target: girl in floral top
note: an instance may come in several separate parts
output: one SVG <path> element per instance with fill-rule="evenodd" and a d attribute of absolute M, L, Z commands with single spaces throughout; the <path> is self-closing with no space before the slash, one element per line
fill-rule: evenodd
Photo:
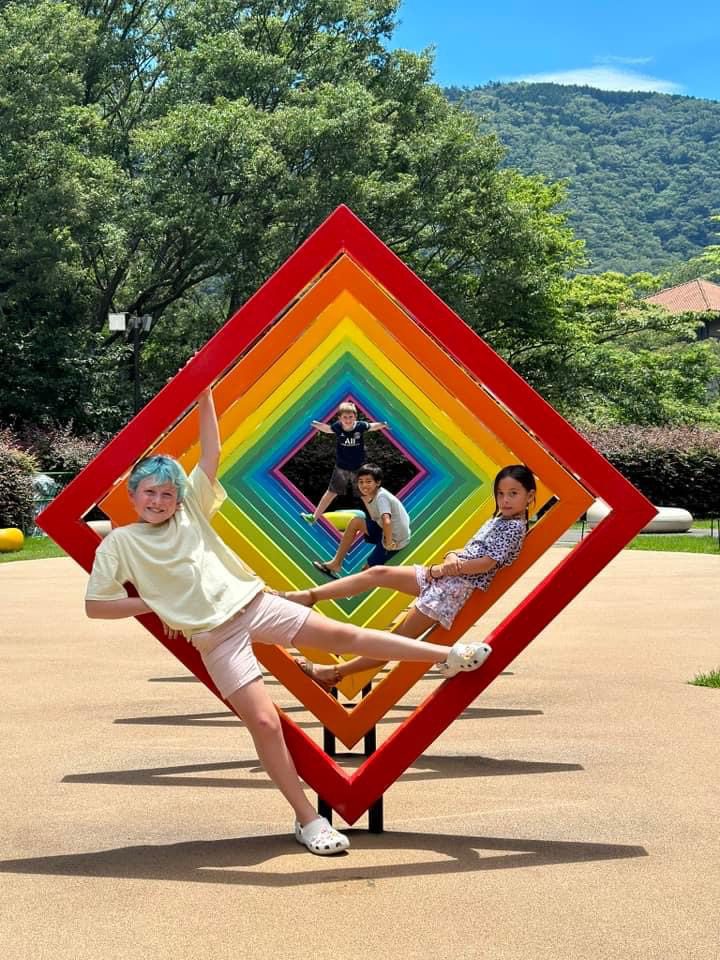
<path fill-rule="evenodd" d="M 458 613 L 475 589 L 486 591 L 498 570 L 513 563 L 519 554 L 527 532 L 529 511 L 535 497 L 536 485 L 533 474 L 525 465 L 515 464 L 503 468 L 494 480 L 495 515 L 483 525 L 461 550 L 449 552 L 443 561 L 429 566 L 375 566 L 361 572 L 309 590 L 289 592 L 286 597 L 308 607 L 323 600 L 352 597 L 375 587 L 393 589 L 417 597 L 415 604 L 396 632 L 402 636 L 419 637 L 437 623 L 449 630 Z M 366 657 L 360 657 L 337 666 L 318 665 L 302 659 L 298 661 L 302 669 L 325 688 L 331 688 L 347 675 L 379 667 L 378 662 Z"/>

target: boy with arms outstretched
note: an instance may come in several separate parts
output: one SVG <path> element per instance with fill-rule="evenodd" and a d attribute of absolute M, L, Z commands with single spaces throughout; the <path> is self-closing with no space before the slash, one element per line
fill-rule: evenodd
<path fill-rule="evenodd" d="M 316 521 L 325 512 L 336 497 L 348 493 L 355 493 L 354 485 L 358 470 L 365 461 L 364 433 L 388 428 L 388 422 L 371 422 L 357 419 L 357 408 L 353 402 L 342 402 L 338 408 L 338 420 L 330 424 L 315 420 L 311 421 L 312 426 L 321 433 L 332 434 L 336 437 L 336 462 L 327 490 L 322 496 L 311 517 L 311 522 Z"/>

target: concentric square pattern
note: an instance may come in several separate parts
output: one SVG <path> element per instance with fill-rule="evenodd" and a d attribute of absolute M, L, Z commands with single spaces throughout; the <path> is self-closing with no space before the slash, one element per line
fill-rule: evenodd
<path fill-rule="evenodd" d="M 97 541 L 79 518 L 98 501 L 117 525 L 131 521 L 124 480 L 128 467 L 143 453 L 156 450 L 173 454 L 190 470 L 198 458 L 196 412 L 181 413 L 206 384 L 216 382 L 214 393 L 223 443 L 219 476 L 230 496 L 214 522 L 219 533 L 268 584 L 281 590 L 316 583 L 312 559 L 333 554 L 339 533 L 326 524 L 307 525 L 300 516 L 310 505 L 284 474 L 281 466 L 313 435 L 309 420 L 326 418 L 342 400 L 352 397 L 375 419 L 391 422 L 390 439 L 417 470 L 402 496 L 412 520 L 413 540 L 398 562 L 428 563 L 461 544 L 493 513 L 492 479 L 501 465 L 525 461 L 539 479 L 538 502 L 558 501 L 531 530 L 518 562 L 498 574 L 487 594 L 475 594 L 450 631 L 436 630 L 433 638 L 450 643 L 471 625 L 600 494 L 616 509 L 491 636 L 494 654 L 479 672 L 442 684 L 350 778 L 285 715 L 282 723 L 301 773 L 348 822 L 355 820 L 649 518 L 654 509 L 443 304 L 344 207 L 339 209 L 42 515 L 42 526 L 89 570 Z M 399 664 L 356 705 L 341 705 L 301 673 L 283 649 L 257 646 L 257 657 L 349 747 L 359 740 L 426 671 L 423 665 Z M 385 629 L 406 607 L 407 597 L 379 590 L 359 598 L 320 605 L 327 616 Z M 145 625 L 213 690 L 196 652 L 183 641 L 166 641 L 153 617 Z M 351 700 L 369 679 L 367 674 L 345 680 L 341 691 Z M 366 548 L 359 542 L 347 558 L 360 566 Z M 316 651 L 302 651 L 317 660 L 331 659 Z"/>

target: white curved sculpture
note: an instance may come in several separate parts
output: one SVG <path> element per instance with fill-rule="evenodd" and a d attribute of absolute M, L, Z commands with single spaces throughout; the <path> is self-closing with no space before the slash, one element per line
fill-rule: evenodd
<path fill-rule="evenodd" d="M 642 529 L 641 533 L 668 533 L 687 532 L 692 525 L 693 518 L 689 511 L 682 508 L 670 507 L 656 507 L 657 515 Z M 588 527 L 592 528 L 596 526 L 610 513 L 610 509 L 606 502 L 598 498 L 589 508 L 586 515 Z"/>
<path fill-rule="evenodd" d="M 97 521 L 87 521 L 87 525 L 97 534 L 102 538 L 108 535 L 111 531 L 111 520 L 99 520 Z"/>

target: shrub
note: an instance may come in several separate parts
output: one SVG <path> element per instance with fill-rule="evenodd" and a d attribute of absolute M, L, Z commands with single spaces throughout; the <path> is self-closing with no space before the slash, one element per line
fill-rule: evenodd
<path fill-rule="evenodd" d="M 32 479 L 37 467 L 35 458 L 14 446 L 14 439 L 8 430 L 2 430 L 0 434 L 0 528 L 16 527 L 28 534 L 33 526 L 33 486 Z"/>
<path fill-rule="evenodd" d="M 673 506 L 685 508 L 696 518 L 720 517 L 720 430 L 690 427 L 652 427 L 618 426 L 586 431 L 585 436 L 606 458 L 656 506 Z"/>
<path fill-rule="evenodd" d="M 95 455 L 103 445 L 102 439 L 95 435 L 81 437 L 74 435 L 72 422 L 64 425 L 47 425 L 26 427 L 21 434 L 22 447 L 31 450 L 38 462 L 42 471 L 67 475 L 62 480 L 67 482 L 80 472 Z"/>

